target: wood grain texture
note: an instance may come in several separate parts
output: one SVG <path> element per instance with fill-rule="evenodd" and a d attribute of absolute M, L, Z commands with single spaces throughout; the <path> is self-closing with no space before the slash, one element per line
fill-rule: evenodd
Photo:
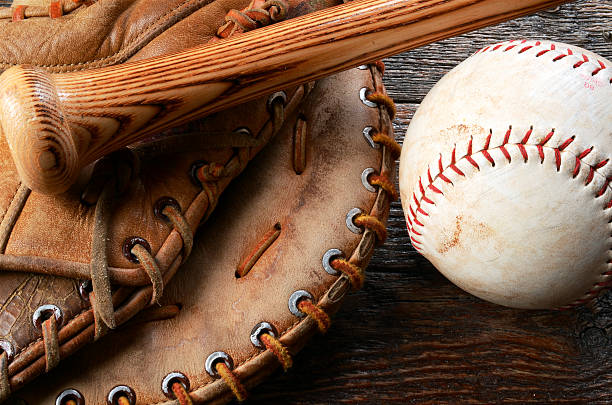
<path fill-rule="evenodd" d="M 389 222 L 389 240 L 376 253 L 368 269 L 368 277 L 364 289 L 349 296 L 326 336 L 318 336 L 297 356 L 294 368 L 285 374 L 278 372 L 275 378 L 255 390 L 249 403 L 318 404 L 473 403 L 612 403 L 612 294 L 607 294 L 590 307 L 568 312 L 514 310 L 486 303 L 463 292 L 449 282 L 410 247 L 400 203 L 394 203 Z M 584 0 L 562 6 L 556 11 L 546 12 L 433 44 L 386 60 L 386 87 L 399 106 L 395 123 L 396 139 L 401 141 L 412 114 L 429 89 L 449 70 L 472 53 L 487 44 L 512 38 L 537 38 L 571 43 L 596 52 L 607 58 L 612 58 L 612 43 L 605 41 L 602 30 L 612 31 L 612 0 Z"/>
<path fill-rule="evenodd" d="M 325 9 L 275 24 L 215 43 L 207 44 L 170 55 L 97 69 L 66 73 L 50 74 L 36 67 L 14 66 L 0 75 L 0 123 L 22 181 L 33 190 L 48 194 L 63 193 L 76 179 L 80 169 L 115 150 L 144 139 L 149 135 L 245 102 L 279 89 L 303 83 L 371 61 L 444 38 L 535 12 L 569 0 L 394 0 L 358 0 Z"/>

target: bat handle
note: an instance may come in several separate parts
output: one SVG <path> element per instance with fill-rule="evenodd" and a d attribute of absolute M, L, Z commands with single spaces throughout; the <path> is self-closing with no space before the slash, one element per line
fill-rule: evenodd
<path fill-rule="evenodd" d="M 14 66 L 0 75 L 0 126 L 8 144 L 17 170 L 23 183 L 30 188 L 49 194 L 55 194 L 65 191 L 75 180 L 79 173 L 78 141 L 73 135 L 61 105 L 60 98 L 52 76 L 41 69 L 25 66 Z"/>

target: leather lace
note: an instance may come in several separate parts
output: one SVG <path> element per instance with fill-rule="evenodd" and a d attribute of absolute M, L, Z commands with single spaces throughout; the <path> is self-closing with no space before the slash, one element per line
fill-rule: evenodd
<path fill-rule="evenodd" d="M 260 1 L 253 1 L 250 6 L 242 10 L 233 9 L 228 12 L 225 18 L 225 24 L 218 29 L 216 34 L 218 38 L 222 39 L 238 33 L 242 33 L 280 21 L 286 18 L 289 5 L 285 0 L 269 0 L 258 6 L 255 5 Z"/>
<path fill-rule="evenodd" d="M 9 380 L 8 368 L 9 360 L 8 354 L 3 351 L 0 354 L 0 403 L 10 396 L 11 390 Z"/>
<path fill-rule="evenodd" d="M 28 18 L 37 17 L 59 18 L 74 11 L 83 6 L 87 6 L 95 2 L 95 0 L 54 0 L 49 2 L 49 6 L 35 5 L 26 5 L 22 4 L 6 9 L 0 9 L 0 19 L 6 19 L 10 18 L 12 22 L 18 22 Z"/>
<path fill-rule="evenodd" d="M 135 154 L 124 151 L 120 151 L 102 159 L 94 171 L 96 179 L 107 177 L 107 181 L 98 197 L 94 218 L 94 224 L 92 246 L 91 277 L 93 291 L 90 298 L 93 307 L 96 339 L 103 335 L 108 328 L 113 329 L 117 327 L 112 299 L 112 290 L 108 271 L 107 244 L 109 240 L 108 228 L 114 205 L 118 196 L 124 193 L 138 165 Z M 150 278 L 152 289 L 152 303 L 158 303 L 163 293 L 163 275 L 155 258 L 147 248 L 141 244 L 137 243 L 129 250 Z M 190 252 L 193 245 L 193 231 L 180 211 L 173 207 L 166 206 L 163 212 L 183 239 L 185 253 L 184 258 Z M 86 190 L 84 196 L 92 195 L 91 190 Z"/>

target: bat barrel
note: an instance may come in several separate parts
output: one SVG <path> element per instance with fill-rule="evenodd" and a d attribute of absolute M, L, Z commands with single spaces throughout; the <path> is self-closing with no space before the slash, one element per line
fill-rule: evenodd
<path fill-rule="evenodd" d="M 66 190 L 75 180 L 78 174 L 78 159 L 76 143 L 73 137 L 62 109 L 60 99 L 51 75 L 40 69 L 26 66 L 14 66 L 0 75 L 0 126 L 8 144 L 17 170 L 23 183 L 30 188 L 49 194 L 57 194 Z"/>

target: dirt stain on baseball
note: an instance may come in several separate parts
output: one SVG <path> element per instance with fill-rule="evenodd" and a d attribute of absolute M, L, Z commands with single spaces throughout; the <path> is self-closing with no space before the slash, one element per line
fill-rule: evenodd
<path fill-rule="evenodd" d="M 456 143 L 457 142 L 468 139 L 471 137 L 477 138 L 486 135 L 487 131 L 482 126 L 475 124 L 468 125 L 462 124 L 457 124 L 445 129 L 440 130 L 440 136 L 448 142 Z"/>
<path fill-rule="evenodd" d="M 438 250 L 439 254 L 444 254 L 455 248 L 463 248 L 465 240 L 469 241 L 468 245 L 470 245 L 473 241 L 487 239 L 494 235 L 494 230 L 486 224 L 482 222 L 479 222 L 470 216 L 457 215 L 455 219 L 455 226 L 451 233 L 445 233 L 442 239 L 440 248 Z"/>

